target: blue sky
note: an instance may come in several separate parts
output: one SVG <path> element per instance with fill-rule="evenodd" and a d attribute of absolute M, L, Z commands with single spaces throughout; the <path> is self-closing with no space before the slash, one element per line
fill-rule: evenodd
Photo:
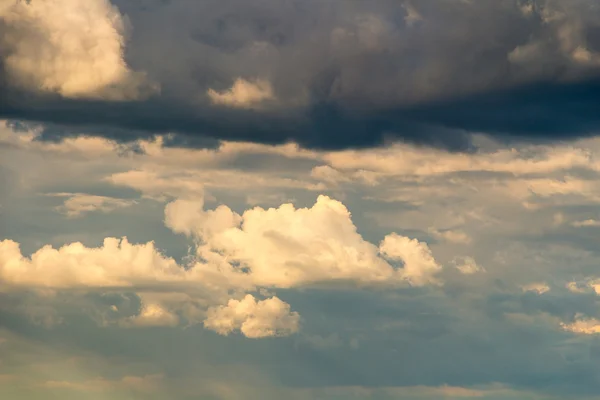
<path fill-rule="evenodd" d="M 0 397 L 10 399 L 226 400 L 247 399 L 597 399 L 600 386 L 600 254 L 596 243 L 600 228 L 600 141 L 597 137 L 598 9 L 592 1 L 530 1 L 444 0 L 361 2 L 231 1 L 227 2 L 100 0 L 36 0 L 0 3 L 1 76 L 0 109 Z"/>

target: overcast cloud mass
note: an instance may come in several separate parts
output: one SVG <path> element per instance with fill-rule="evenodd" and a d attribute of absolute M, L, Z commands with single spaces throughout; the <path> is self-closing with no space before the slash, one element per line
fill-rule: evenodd
<path fill-rule="evenodd" d="M 371 1 L 259 0 L 255 1 L 133 0 L 3 0 L 0 6 L 0 61 L 2 65 L 0 116 L 53 124 L 46 137 L 53 138 L 89 133 L 124 141 L 166 133 L 179 134 L 178 144 L 205 146 L 203 138 L 278 144 L 293 141 L 309 148 L 335 149 L 369 147 L 397 140 L 458 150 L 471 149 L 471 134 L 484 132 L 506 141 L 512 138 L 547 141 L 594 135 L 600 122 L 597 111 L 600 88 L 600 7 L 594 0 L 393 0 Z"/>
<path fill-rule="evenodd" d="M 0 400 L 303 400 L 310 399 L 403 400 L 600 400 L 600 90 L 600 4 L 591 0 L 22 0 L 0 0 Z"/>

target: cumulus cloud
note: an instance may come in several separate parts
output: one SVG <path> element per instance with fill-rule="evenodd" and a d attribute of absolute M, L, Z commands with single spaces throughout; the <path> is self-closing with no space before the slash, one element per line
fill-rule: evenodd
<path fill-rule="evenodd" d="M 278 336 L 287 336 L 299 331 L 300 317 L 298 313 L 290 311 L 290 306 L 276 297 L 258 301 L 251 295 L 247 295 L 241 300 L 232 299 L 224 306 L 209 308 L 204 326 L 222 335 L 228 335 L 234 331 L 238 330 L 248 338 L 258 338 Z"/>
<path fill-rule="evenodd" d="M 312 208 L 296 209 L 291 203 L 267 210 L 258 207 L 246 211 L 240 216 L 225 205 L 205 212 L 202 200 L 177 200 L 168 204 L 165 210 L 165 224 L 178 233 L 183 233 L 198 239 L 198 260 L 189 268 L 183 268 L 174 260 L 161 254 L 152 242 L 145 244 L 132 244 L 126 239 L 106 238 L 102 247 L 89 248 L 80 243 L 72 243 L 56 249 L 50 246 L 43 247 L 29 257 L 23 256 L 17 243 L 8 239 L 0 242 L 0 274 L 5 282 L 18 285 L 58 288 L 93 287 L 134 287 L 145 283 L 199 281 L 208 277 L 222 275 L 242 287 L 252 284 L 256 286 L 286 288 L 331 281 L 349 281 L 395 285 L 405 281 L 418 286 L 438 282 L 436 276 L 441 270 L 426 243 L 395 234 L 387 235 L 378 247 L 362 238 L 352 222 L 350 213 L 342 203 L 321 195 Z M 402 264 L 393 266 L 387 260 Z"/>
<path fill-rule="evenodd" d="M 56 93 L 64 97 L 113 100 L 127 100 L 143 97 L 151 87 L 144 88 L 144 74 L 132 71 L 124 59 L 126 21 L 117 8 L 107 0 L 38 0 L 34 1 L 4 1 L 0 7 L 0 40 L 4 67 L 9 84 L 32 91 Z"/>
<path fill-rule="evenodd" d="M 379 248 L 361 237 L 351 219 L 351 214 L 343 204 L 326 196 L 319 196 L 313 207 L 296 209 L 292 204 L 285 204 L 277 208 L 265 209 L 258 207 L 245 211 L 241 216 L 222 204 L 214 210 L 204 211 L 202 201 L 177 200 L 167 205 L 165 213 L 165 224 L 175 231 L 196 237 L 199 241 L 198 254 L 203 258 L 210 258 L 222 263 L 224 269 L 231 269 L 231 263 L 239 263 L 253 282 L 259 286 L 287 288 L 321 282 L 350 280 L 360 283 L 397 283 L 405 281 L 418 286 L 436 282 L 435 276 L 442 268 L 434 259 L 426 243 L 394 234 L 386 236 Z M 400 268 L 393 267 L 385 258 L 403 263 Z"/>
<path fill-rule="evenodd" d="M 386 236 L 379 247 L 382 256 L 390 260 L 403 262 L 403 269 L 402 276 L 414 285 L 419 286 L 430 284 L 438 284 L 439 282 L 435 276 L 442 268 L 435 260 L 427 244 L 414 239 L 398 235 L 394 233 Z"/>
<path fill-rule="evenodd" d="M 129 187 L 142 192 L 144 197 L 162 201 L 174 198 L 185 199 L 189 198 L 194 199 L 204 195 L 204 187 L 229 189 L 233 187 L 248 194 L 253 193 L 258 198 L 262 193 L 263 197 L 268 189 L 304 189 L 312 191 L 320 191 L 326 187 L 321 182 L 277 176 L 269 176 L 251 171 L 219 169 L 209 165 L 205 167 L 200 164 L 184 171 L 176 165 L 160 168 L 143 168 L 114 174 L 106 178 L 106 181 L 118 186 Z M 219 158 L 219 154 L 214 158 Z"/>
<path fill-rule="evenodd" d="M 239 215 L 224 204 L 213 210 L 204 210 L 204 197 L 199 196 L 194 199 L 178 199 L 165 206 L 165 225 L 176 232 L 196 239 L 197 254 L 182 265 L 161 253 L 153 243 L 133 244 L 126 239 L 107 238 L 101 247 L 91 248 L 79 243 L 67 244 L 57 249 L 46 245 L 27 258 L 22 254 L 18 243 L 8 240 L 0 241 L 0 277 L 5 284 L 16 288 L 106 290 L 131 290 L 140 296 L 142 305 L 135 315 L 119 319 L 117 324 L 127 327 L 177 326 L 181 322 L 180 313 L 190 322 L 202 320 L 201 314 L 206 310 L 205 326 L 223 335 L 239 329 L 244 335 L 255 338 L 291 334 L 298 330 L 299 314 L 290 311 L 290 306 L 275 297 L 259 301 L 249 294 L 241 300 L 232 299 L 224 306 L 211 306 L 231 297 L 230 292 L 245 293 L 262 288 L 289 288 L 337 282 L 364 285 L 396 286 L 407 284 L 416 286 L 437 285 L 441 283 L 437 276 L 442 268 L 434 258 L 428 244 L 393 233 L 386 236 L 379 246 L 364 240 L 353 224 L 349 210 L 340 202 L 321 195 L 312 208 L 295 208 L 291 203 L 269 209 L 255 207 Z M 156 295 L 157 291 L 185 293 L 184 299 Z M 117 306 L 109 308 L 115 313 L 120 313 Z"/>
<path fill-rule="evenodd" d="M 228 142 L 211 149 L 168 148 L 152 140 L 125 147 L 109 140 L 81 137 L 53 143 L 43 142 L 26 132 L 7 135 L 0 130 L 0 164 L 15 173 L 18 192 L 3 199 L 0 228 L 23 243 L 20 257 L 8 257 L 23 267 L 21 285 L 2 274 L 1 312 L 12 314 L 3 323 L 32 320 L 58 330 L 51 340 L 75 340 L 85 346 L 96 334 L 116 339 L 106 346 L 129 355 L 139 349 L 146 360 L 149 347 L 161 362 L 167 357 L 154 340 L 168 339 L 183 346 L 168 349 L 188 362 L 215 354 L 237 362 L 246 357 L 263 357 L 265 346 L 278 352 L 277 361 L 305 366 L 320 375 L 313 379 L 297 378 L 305 384 L 326 379 L 333 385 L 351 382 L 371 388 L 299 393 L 298 398 L 350 396 L 356 391 L 364 397 L 449 396 L 467 395 L 510 396 L 498 393 L 481 394 L 490 374 L 479 375 L 481 362 L 502 366 L 492 374 L 500 382 L 515 383 L 512 368 L 517 366 L 520 386 L 533 387 L 540 378 L 579 377 L 578 370 L 595 362 L 595 336 L 557 331 L 561 320 L 572 330 L 593 331 L 596 317 L 595 278 L 587 278 L 598 264 L 597 245 L 588 230 L 574 229 L 570 222 L 597 218 L 597 207 L 561 206 L 570 195 L 592 203 L 596 193 L 598 140 L 548 146 L 520 146 L 510 151 L 498 151 L 497 142 L 470 154 L 455 154 L 395 145 L 383 166 L 362 162 L 384 154 L 377 150 L 357 151 L 358 164 L 330 166 L 331 152 L 303 151 L 292 145 L 274 147 Z M 134 213 L 105 214 L 100 227 L 85 225 L 85 247 L 76 261 L 57 245 L 73 240 L 72 225 L 82 226 L 86 221 L 64 221 L 53 214 L 54 199 L 37 196 L 50 190 L 70 190 L 76 193 L 99 192 L 111 184 L 112 195 L 124 187 L 137 189 L 143 196 L 172 201 L 165 213 L 140 214 L 162 205 L 141 199 Z M 242 327 L 248 318 L 229 302 L 254 304 L 276 297 L 291 303 L 287 313 L 301 312 L 301 330 L 312 336 L 296 339 L 305 345 L 287 355 L 288 339 L 261 345 L 237 338 L 223 339 L 210 335 L 166 328 L 214 322 L 208 315 L 222 317 L 219 328 L 243 336 Z M 162 247 L 187 238 L 174 238 L 164 229 L 146 231 L 148 220 L 158 224 L 163 216 L 172 230 L 193 238 L 193 251 L 178 265 L 161 273 L 160 263 L 147 256 L 148 266 L 127 274 L 139 257 L 123 257 L 95 243 L 109 224 L 112 236 L 122 231 L 145 242 L 151 234 Z M 316 208 L 314 191 L 298 185 L 279 190 L 282 200 L 259 200 L 257 209 L 242 204 L 253 188 L 263 194 L 283 177 L 310 183 L 322 179 L 329 197 Z M 325 260 L 338 260 L 339 247 L 359 259 L 377 258 L 375 272 L 394 270 L 389 279 L 363 278 L 360 272 Z M 446 240 L 430 240 L 433 225 L 439 231 L 466 231 L 473 242 L 460 245 L 460 253 L 473 256 L 456 258 L 457 245 Z M 301 275 L 284 282 L 287 290 L 278 289 L 282 279 L 270 280 L 267 266 L 259 279 L 269 290 L 261 290 L 253 273 L 259 263 Z M 102 279 L 84 281 L 76 276 L 76 267 L 106 269 L 110 262 L 117 267 Z M 406 386 L 421 383 L 420 376 L 438 377 L 428 384 L 457 386 L 445 394 L 428 387 L 414 393 Z M 46 260 L 31 267 L 30 249 L 39 248 L 40 243 L 55 243 Z M 21 227 L 43 225 L 44 212 L 57 223 L 50 233 L 21 233 Z M 520 285 L 547 281 L 553 292 L 538 296 L 536 291 L 522 295 Z M 273 329 L 272 320 L 257 318 L 256 331 L 287 335 L 290 331 Z M 558 380 L 551 390 L 565 392 L 568 398 L 579 398 L 582 392 Z M 270 240 L 276 244 L 266 247 L 264 261 L 244 247 Z M 396 285 L 436 284 L 444 279 L 446 288 L 406 289 Z M 406 367 L 406 359 L 423 359 L 408 375 L 394 373 Z M 360 366 L 346 374 L 335 366 L 338 359 Z M 568 293 L 563 285 L 572 279 L 585 294 Z M 40 297 L 39 284 L 46 282 L 56 297 Z M 295 263 L 298 253 L 305 264 L 324 266 L 318 273 Z M 222 179 L 225 170 L 231 178 L 243 170 L 245 182 Z M 286 367 L 267 358 L 268 366 L 287 375 Z M 29 214 L 31 201 L 51 203 Z M 597 392 L 584 375 L 580 381 L 584 390 Z M 361 237 L 355 241 L 345 227 L 355 226 Z M 383 367 L 373 373 L 359 367 L 374 363 Z M 538 209 L 520 207 L 524 200 L 538 202 Z M 439 360 L 439 353 L 452 354 L 450 365 Z M 29 296 L 25 306 L 13 306 L 20 296 Z M 100 328 L 78 323 L 90 317 Z M 468 379 L 473 393 L 459 390 Z M 523 332 L 529 332 L 536 341 L 523 341 Z M 484 265 L 488 273 L 468 275 Z M 333 205 L 343 198 L 344 214 Z M 442 264 L 454 271 L 434 273 Z M 370 291 L 355 289 L 355 285 L 370 285 Z M 414 153 L 412 165 L 401 162 Z M 125 347 L 117 337 L 137 345 Z M 263 179 L 248 182 L 250 173 Z M 578 310 L 586 315 L 569 319 Z M 401 384 L 397 390 L 380 387 Z M 250 292 L 255 302 L 244 300 Z"/>
<path fill-rule="evenodd" d="M 139 314 L 122 321 L 121 325 L 135 327 L 150 327 L 163 326 L 170 327 L 177 326 L 180 322 L 177 316 L 158 304 L 143 304 L 142 308 Z"/>
<path fill-rule="evenodd" d="M 218 92 L 212 89 L 208 90 L 207 94 L 210 100 L 215 104 L 238 108 L 250 108 L 260 106 L 260 104 L 268 100 L 274 100 L 275 97 L 270 82 L 263 80 L 248 81 L 238 77 L 230 89 L 222 92 Z"/>
<path fill-rule="evenodd" d="M 175 232 L 184 234 L 188 236 L 195 236 L 203 241 L 208 240 L 214 236 L 221 233 L 226 230 L 240 225 L 242 221 L 242 217 L 232 211 L 228 206 L 222 205 L 213 210 L 204 211 L 204 201 L 203 196 L 193 200 L 186 200 L 180 199 L 168 204 L 165 209 L 165 224 Z"/>
<path fill-rule="evenodd" d="M 155 247 L 153 243 L 141 244 L 132 244 L 126 239 L 107 238 L 100 248 L 88 248 L 80 243 L 74 243 L 55 249 L 50 246 L 44 246 L 28 258 L 22 255 L 18 243 L 10 240 L 0 241 L 0 275 L 5 283 L 17 285 L 56 288 L 101 287 L 131 287 L 137 282 L 148 280 L 160 280 L 181 275 L 183 271 L 173 259 L 164 257 Z"/>
<path fill-rule="evenodd" d="M 430 228 L 429 231 L 436 238 L 457 244 L 469 244 L 472 240 L 470 236 L 464 232 L 460 230 L 454 230 L 450 229 L 444 230 L 439 230 L 434 228 Z"/>

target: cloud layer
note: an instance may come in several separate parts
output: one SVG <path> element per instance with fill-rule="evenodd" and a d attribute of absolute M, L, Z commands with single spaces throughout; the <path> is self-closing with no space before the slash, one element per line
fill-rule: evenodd
<path fill-rule="evenodd" d="M 78 242 L 65 245 L 57 249 L 47 244 L 29 257 L 23 256 L 19 244 L 11 240 L 0 240 L 0 276 L 4 290 L 97 291 L 117 291 L 130 290 L 138 293 L 141 304 L 136 314 L 113 321 L 123 327 L 178 326 L 181 314 L 190 323 L 198 323 L 193 313 L 205 314 L 203 326 L 223 335 L 238 331 L 250 338 L 291 335 L 299 330 L 300 314 L 290 311 L 290 305 L 274 296 L 260 301 L 248 293 L 241 299 L 229 299 L 226 305 L 216 305 L 234 293 L 243 293 L 266 289 L 285 289 L 322 284 L 339 284 L 378 285 L 391 287 L 437 285 L 441 283 L 437 276 L 443 268 L 435 260 L 427 244 L 394 233 L 386 236 L 378 247 L 364 240 L 357 232 L 350 213 L 342 203 L 321 195 L 312 208 L 296 209 L 291 203 L 265 210 L 257 206 L 240 215 L 223 205 L 213 210 L 204 210 L 204 197 L 196 194 L 196 198 L 178 199 L 167 204 L 165 210 L 165 225 L 176 233 L 182 233 L 195 239 L 196 254 L 184 266 L 162 254 L 153 243 L 133 244 L 126 239 L 105 238 L 101 247 L 89 248 Z M 120 311 L 115 303 L 106 311 L 116 317 Z M 207 310 L 196 309 L 198 302 L 211 305 Z M 402 265 L 395 267 L 387 261 L 394 260 Z M 107 323 L 107 316 L 102 316 L 102 325 Z M 160 292 L 167 292 L 166 299 Z"/>
<path fill-rule="evenodd" d="M 52 396 L 77 400 L 83 393 L 93 399 L 186 399 L 200 396 L 217 399 L 394 398 L 591 399 L 598 394 L 600 295 L 597 242 L 600 194 L 600 140 L 588 139 L 557 144 L 522 144 L 509 148 L 484 136 L 473 137 L 478 149 L 466 154 L 399 143 L 384 148 L 317 152 L 291 144 L 276 146 L 244 142 L 220 142 L 203 150 L 169 146 L 169 135 L 129 144 L 88 135 L 52 142 L 40 140 L 45 130 L 10 121 L 0 127 L 0 397 L 42 399 Z"/>
<path fill-rule="evenodd" d="M 600 61 L 598 34 L 600 11 L 592 0 L 445 0 L 360 2 L 274 1 L 220 3 L 189 1 L 141 3 L 117 0 L 78 1 L 38 0 L 30 2 L 6 2 L 0 10 L 0 39 L 4 44 L 1 56 L 4 71 L 1 104 L 2 115 L 57 124 L 51 136 L 70 136 L 81 130 L 126 141 L 159 133 L 177 133 L 179 143 L 198 143 L 205 137 L 267 143 L 297 142 L 310 148 L 339 148 L 373 146 L 395 139 L 455 149 L 468 149 L 470 133 L 483 132 L 505 138 L 517 137 L 544 140 L 595 134 L 600 122 L 596 114 Z M 128 100 L 116 105 L 114 100 Z"/>

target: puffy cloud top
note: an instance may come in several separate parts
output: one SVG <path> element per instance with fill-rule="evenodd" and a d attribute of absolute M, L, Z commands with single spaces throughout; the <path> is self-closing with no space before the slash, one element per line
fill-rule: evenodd
<path fill-rule="evenodd" d="M 290 306 L 276 297 L 257 302 L 253 295 L 247 295 L 241 300 L 230 300 L 226 306 L 222 306 L 211 308 L 208 312 L 208 316 L 204 323 L 205 327 L 215 331 L 220 334 L 227 335 L 234 330 L 238 329 L 246 336 L 250 338 L 258 338 L 276 336 L 285 336 L 298 331 L 300 318 L 298 312 L 290 312 Z"/>
<path fill-rule="evenodd" d="M 427 244 L 395 234 L 387 235 L 379 247 L 363 239 L 352 222 L 350 212 L 342 203 L 325 196 L 319 196 L 313 207 L 296 209 L 291 203 L 272 209 L 253 208 L 239 215 L 223 204 L 214 210 L 204 210 L 204 197 L 176 200 L 166 205 L 165 224 L 175 232 L 196 238 L 197 255 L 185 266 L 160 253 L 152 242 L 145 244 L 132 244 L 126 239 L 106 238 L 102 247 L 92 248 L 74 242 L 57 249 L 46 245 L 27 258 L 22 254 L 18 243 L 10 240 L 0 241 L 0 279 L 5 287 L 11 288 L 59 291 L 64 290 L 131 290 L 141 294 L 141 304 L 137 314 L 121 317 L 116 323 L 126 327 L 176 326 L 182 321 L 181 314 L 189 321 L 204 320 L 205 327 L 223 335 L 238 331 L 250 338 L 291 335 L 299 330 L 300 314 L 291 311 L 290 305 L 273 296 L 260 301 L 249 293 L 239 300 L 240 294 L 267 288 L 274 289 L 336 283 L 374 284 L 391 287 L 409 284 L 414 286 L 437 285 L 441 283 L 437 276 L 441 271 Z M 109 313 L 120 313 L 114 304 Z M 401 262 L 394 267 L 388 260 Z M 102 316 L 105 325 L 108 317 Z"/>
<path fill-rule="evenodd" d="M 195 236 L 200 242 L 198 254 L 223 265 L 222 270 L 230 269 L 230 263 L 239 263 L 256 285 L 261 286 L 285 288 L 335 280 L 347 280 L 362 283 L 396 283 L 407 281 L 417 286 L 436 283 L 435 275 L 441 270 L 441 266 L 435 261 L 427 244 L 395 234 L 388 235 L 379 247 L 363 239 L 352 222 L 350 212 L 342 203 L 325 196 L 319 196 L 313 207 L 296 209 L 292 204 L 284 204 L 278 208 L 264 209 L 258 207 L 246 211 L 240 216 L 224 205 L 210 211 L 202 211 L 202 202 L 177 200 L 167 205 L 165 223 L 175 231 Z M 401 268 L 396 269 L 386 259 L 403 262 Z"/>
<path fill-rule="evenodd" d="M 126 21 L 115 6 L 108 0 L 35 0 L 31 1 L 4 1 L 0 7 L 2 53 L 7 82 L 11 85 L 31 91 L 56 93 L 67 98 L 89 98 L 113 100 L 135 99 L 141 95 L 140 89 L 144 79 L 143 75 L 130 70 L 124 58 Z"/>

